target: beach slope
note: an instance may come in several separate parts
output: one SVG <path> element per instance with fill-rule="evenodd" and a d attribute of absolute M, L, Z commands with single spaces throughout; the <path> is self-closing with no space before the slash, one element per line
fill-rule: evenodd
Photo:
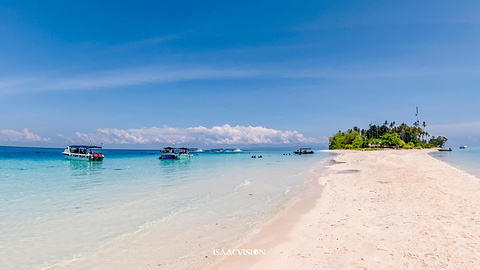
<path fill-rule="evenodd" d="M 295 215 L 295 211 L 287 211 L 279 218 L 267 224 L 245 244 L 238 248 L 265 249 L 267 255 L 251 256 L 229 256 L 213 268 L 218 269 L 480 269 L 480 188 L 479 179 L 459 169 L 453 167 L 428 155 L 429 150 L 390 150 L 388 151 L 335 151 L 338 155 L 334 157 L 326 173 L 318 179 L 318 186 L 323 188 L 308 211 L 300 216 Z M 281 226 L 290 217 L 291 226 Z"/>

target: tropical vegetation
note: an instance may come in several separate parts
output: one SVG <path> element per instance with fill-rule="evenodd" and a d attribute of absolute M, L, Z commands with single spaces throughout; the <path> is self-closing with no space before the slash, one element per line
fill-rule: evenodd
<path fill-rule="evenodd" d="M 331 137 L 329 139 L 329 149 L 351 149 L 374 148 L 403 148 L 407 149 L 420 148 L 424 148 L 443 147 L 448 139 L 442 136 L 435 137 L 430 135 L 425 129 L 427 125 L 424 121 L 422 125 L 417 121 L 411 127 L 404 123 L 398 126 L 397 127 L 395 121 L 391 122 L 385 121 L 382 126 L 370 124 L 368 129 L 361 129 L 356 126 L 344 132 L 340 131 Z"/>

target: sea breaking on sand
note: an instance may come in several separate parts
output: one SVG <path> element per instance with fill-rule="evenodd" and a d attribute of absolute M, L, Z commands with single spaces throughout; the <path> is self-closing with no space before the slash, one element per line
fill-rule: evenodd
<path fill-rule="evenodd" d="M 480 183 L 479 179 L 459 169 L 453 167 L 428 155 L 431 150 L 389 150 L 385 151 L 330 151 L 336 154 L 326 172 L 312 183 L 285 212 L 262 226 L 259 232 L 238 248 L 262 249 L 266 251 L 266 256 L 223 256 L 213 269 L 438 269 L 478 269 L 480 265 L 480 199 Z M 312 187 L 320 191 L 312 192 Z"/>

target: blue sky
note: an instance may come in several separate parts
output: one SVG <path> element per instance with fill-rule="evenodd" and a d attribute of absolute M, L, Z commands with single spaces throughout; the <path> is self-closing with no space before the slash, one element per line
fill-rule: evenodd
<path fill-rule="evenodd" d="M 61 146 L 71 142 L 103 142 L 111 147 L 134 148 L 160 147 L 174 142 L 197 146 L 292 145 L 321 145 L 336 131 L 354 126 L 367 127 L 370 122 L 379 124 L 387 120 L 412 124 L 415 120 L 415 106 L 420 107 L 420 121 L 426 121 L 430 134 L 448 136 L 453 143 L 479 143 L 480 131 L 480 1 L 254 1 L 176 1 L 172 3 L 157 1 L 118 1 L 114 3 L 49 1 L 45 4 L 38 1 L 3 1 L 0 6 L 0 145 Z"/>

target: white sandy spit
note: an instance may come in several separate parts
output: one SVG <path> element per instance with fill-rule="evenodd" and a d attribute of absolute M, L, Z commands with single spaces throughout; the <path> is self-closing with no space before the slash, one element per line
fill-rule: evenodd
<path fill-rule="evenodd" d="M 429 150 L 390 150 L 386 151 L 334 151 L 338 154 L 325 174 L 315 179 L 294 204 L 275 219 L 267 223 L 243 245 L 231 248 L 265 250 L 266 255 L 248 256 L 223 256 L 214 269 L 480 269 L 480 180 L 462 170 L 455 168 L 428 155 Z"/>

